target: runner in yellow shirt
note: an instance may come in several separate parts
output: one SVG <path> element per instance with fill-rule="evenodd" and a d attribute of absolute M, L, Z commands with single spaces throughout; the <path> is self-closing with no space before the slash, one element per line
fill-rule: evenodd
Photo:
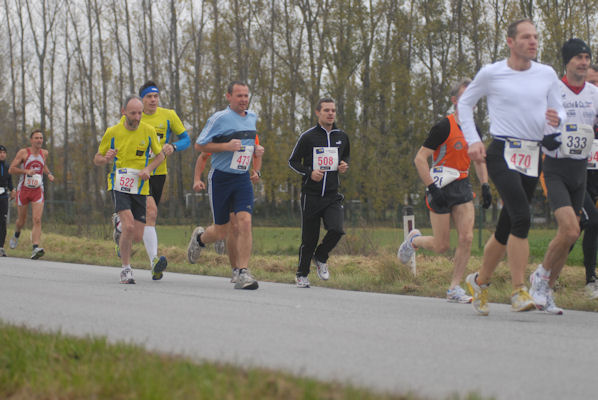
<path fill-rule="evenodd" d="M 107 178 L 108 189 L 112 194 L 115 211 L 119 216 L 122 233 L 119 239 L 120 254 L 122 262 L 121 283 L 128 284 L 135 284 L 130 264 L 131 249 L 133 242 L 141 241 L 146 220 L 146 199 L 149 193 L 149 186 L 148 181 L 152 172 L 165 158 L 165 153 L 162 149 L 154 128 L 147 124 L 141 122 L 143 107 L 142 99 L 135 95 L 130 95 L 125 100 L 121 109 L 124 119 L 116 125 L 108 128 L 103 137 L 93 161 L 95 165 L 100 166 L 113 162 L 112 168 Z M 161 273 L 166 268 L 167 264 L 165 257 L 160 257 L 158 263 L 153 266 L 152 274 Z M 150 157 L 152 153 L 158 155 L 150 162 Z"/>
<path fill-rule="evenodd" d="M 187 132 L 180 119 L 174 110 L 159 107 L 159 90 L 155 82 L 147 80 L 138 91 L 143 103 L 142 121 L 154 127 L 165 154 L 169 156 L 175 152 L 182 151 L 189 147 L 190 139 Z M 158 209 L 166 179 L 167 171 L 167 161 L 165 160 L 152 172 L 149 182 L 149 195 L 147 201 L 146 222 L 143 234 L 143 240 L 152 268 L 161 260 L 157 257 L 158 249 L 158 239 L 156 229 L 156 224 Z M 113 218 L 115 242 L 119 243 L 120 228 L 118 215 L 114 214 Z M 159 280 L 164 276 L 161 272 L 153 276 L 153 280 Z M 176 143 L 171 143 L 174 135 L 178 137 Z"/>

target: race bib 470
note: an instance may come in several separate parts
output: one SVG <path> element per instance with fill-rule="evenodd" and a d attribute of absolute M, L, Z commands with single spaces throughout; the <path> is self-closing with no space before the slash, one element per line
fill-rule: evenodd
<path fill-rule="evenodd" d="M 538 177 L 538 169 L 540 149 L 539 142 L 516 139 L 505 139 L 504 158 L 509 169 L 514 170 L 528 176 L 534 177 Z"/>

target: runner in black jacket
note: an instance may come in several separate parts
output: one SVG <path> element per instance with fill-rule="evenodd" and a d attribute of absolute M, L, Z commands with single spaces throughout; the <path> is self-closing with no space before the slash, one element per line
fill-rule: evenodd
<path fill-rule="evenodd" d="M 16 193 L 14 189 L 11 176 L 8 172 L 9 166 L 5 163 L 7 155 L 6 147 L 0 144 L 0 256 L 7 256 L 4 247 L 7 229 L 6 230 L 9 197 L 14 198 Z"/>
<path fill-rule="evenodd" d="M 329 253 L 336 245 L 344 233 L 343 227 L 344 217 L 342 204 L 344 197 L 339 192 L 339 173 L 345 173 L 348 168 L 350 149 L 348 136 L 335 126 L 336 109 L 334 100 L 330 98 L 324 98 L 319 100 L 315 111 L 318 118 L 318 124 L 301 135 L 293 150 L 289 162 L 290 167 L 302 176 L 301 204 L 302 218 L 302 241 L 299 251 L 299 264 L 296 276 L 297 287 L 309 287 L 308 277 L 312 256 L 317 267 L 318 276 L 324 280 L 330 279 L 327 264 Z M 327 233 L 318 247 L 320 219 L 323 219 Z"/>

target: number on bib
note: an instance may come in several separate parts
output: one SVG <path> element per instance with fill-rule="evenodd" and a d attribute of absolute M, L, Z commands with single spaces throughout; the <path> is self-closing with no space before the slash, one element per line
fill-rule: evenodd
<path fill-rule="evenodd" d="M 593 128 L 591 126 L 583 124 L 566 124 L 562 142 L 559 148 L 559 151 L 562 156 L 579 159 L 588 157 L 592 149 L 592 145 L 594 136 Z"/>
<path fill-rule="evenodd" d="M 252 158 L 254 150 L 254 146 L 242 146 L 240 150 L 234 152 L 230 165 L 230 168 L 235 170 L 248 171 Z"/>
<path fill-rule="evenodd" d="M 42 179 L 42 175 L 40 174 L 35 174 L 33 175 L 27 175 L 25 176 L 24 185 L 28 188 L 39 188 L 42 184 L 43 180 Z"/>
<path fill-rule="evenodd" d="M 587 169 L 594 170 L 598 170 L 598 139 L 594 139 L 592 142 L 592 145 L 590 154 L 588 158 L 588 164 Z"/>
<path fill-rule="evenodd" d="M 115 178 L 114 183 L 114 190 L 125 193 L 136 194 L 139 187 L 139 171 L 141 170 L 135 169 L 121 168 L 116 170 Z"/>
<path fill-rule="evenodd" d="M 525 140 L 505 139 L 504 158 L 509 169 L 514 170 L 526 175 L 533 177 L 538 177 L 538 170 L 540 146 L 538 142 Z"/>
<path fill-rule="evenodd" d="M 330 171 L 334 171 L 338 170 L 339 157 L 338 154 L 338 147 L 313 147 L 313 170 Z"/>

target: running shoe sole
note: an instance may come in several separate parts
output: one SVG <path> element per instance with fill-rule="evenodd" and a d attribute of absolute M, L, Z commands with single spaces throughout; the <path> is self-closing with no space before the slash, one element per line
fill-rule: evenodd
<path fill-rule="evenodd" d="M 43 249 L 41 249 L 41 250 L 34 253 L 31 257 L 31 259 L 35 260 L 41 258 L 45 253 Z"/>
<path fill-rule="evenodd" d="M 153 268 L 152 273 L 152 279 L 155 280 L 161 280 L 163 276 L 163 272 L 167 267 L 167 261 L 166 257 L 162 256 L 160 256 L 159 260 Z"/>
<path fill-rule="evenodd" d="M 484 305 L 486 309 L 485 310 L 481 308 L 481 304 L 476 305 L 476 290 L 473 286 L 479 287 L 475 281 L 477 274 L 473 273 L 466 277 L 466 284 L 470 293 L 472 297 L 472 301 L 471 303 L 473 307 L 476 312 L 483 316 L 489 316 L 489 310 L 488 303 L 485 303 Z M 479 294 L 480 298 L 484 289 L 480 288 Z"/>
<path fill-rule="evenodd" d="M 473 299 L 471 296 L 469 299 L 462 300 L 464 299 L 458 299 L 451 297 L 452 298 L 447 298 L 447 301 L 451 303 L 462 304 L 468 304 L 472 303 Z"/>
<path fill-rule="evenodd" d="M 245 286 L 244 286 L 238 282 L 236 283 L 234 287 L 235 289 L 250 290 L 254 290 L 258 289 L 259 285 L 257 281 L 253 281 L 255 282 L 250 283 Z"/>
<path fill-rule="evenodd" d="M 205 228 L 198 226 L 193 230 L 187 249 L 187 258 L 190 264 L 194 264 L 197 262 L 202 251 L 202 248 L 197 241 L 197 239 L 201 234 L 205 232 Z M 198 254 L 196 257 L 193 257 L 196 250 Z"/>

